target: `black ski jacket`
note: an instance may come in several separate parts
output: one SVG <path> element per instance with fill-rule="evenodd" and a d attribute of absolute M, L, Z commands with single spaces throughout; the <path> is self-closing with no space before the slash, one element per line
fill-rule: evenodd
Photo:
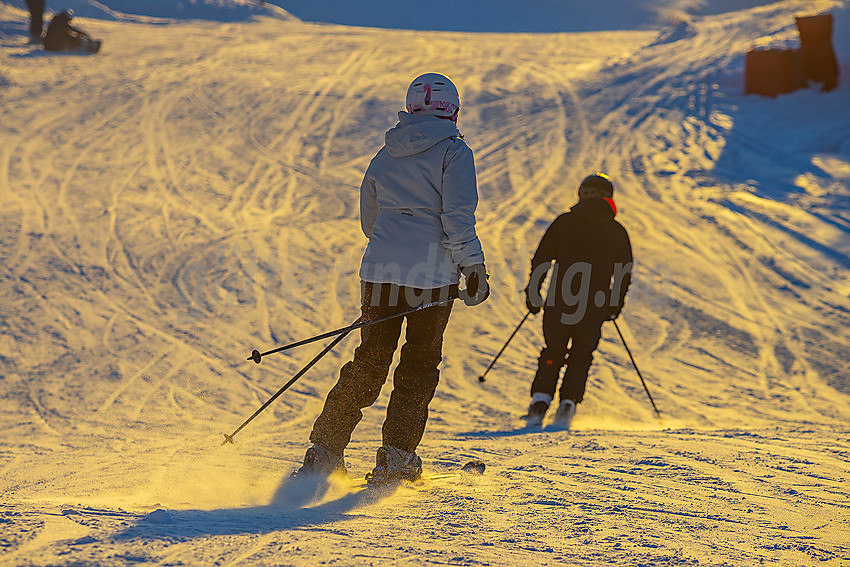
<path fill-rule="evenodd" d="M 544 309 L 554 309 L 571 317 L 561 317 L 564 323 L 576 323 L 589 317 L 600 322 L 621 311 L 630 282 L 633 258 L 629 236 L 625 228 L 614 219 L 616 210 L 613 201 L 600 198 L 583 199 L 566 213 L 557 217 L 546 230 L 531 261 L 530 277 L 527 292 L 540 294 L 544 278 L 554 260 L 555 265 L 544 305 Z"/>

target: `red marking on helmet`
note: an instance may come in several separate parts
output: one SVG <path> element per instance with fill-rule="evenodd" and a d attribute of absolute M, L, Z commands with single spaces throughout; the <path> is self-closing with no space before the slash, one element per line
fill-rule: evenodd
<path fill-rule="evenodd" d="M 613 199 L 611 198 L 605 198 L 605 199 L 613 210 L 615 217 L 617 213 L 617 208 Z"/>
<path fill-rule="evenodd" d="M 424 103 L 427 105 L 429 105 L 431 101 L 431 88 L 430 84 L 425 84 L 424 87 L 425 92 L 425 96 Z"/>

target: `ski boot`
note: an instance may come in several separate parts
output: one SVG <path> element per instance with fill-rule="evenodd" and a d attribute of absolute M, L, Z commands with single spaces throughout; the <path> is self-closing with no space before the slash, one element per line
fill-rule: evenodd
<path fill-rule="evenodd" d="M 532 396 L 532 400 L 525 418 L 527 427 L 538 427 L 542 426 L 543 420 L 546 413 L 552 400 L 551 396 L 547 394 L 539 392 L 534 392 Z"/>
<path fill-rule="evenodd" d="M 570 429 L 571 423 L 576 413 L 577 406 L 576 402 L 570 399 L 563 399 L 560 403 L 557 409 L 554 424 L 558 427 L 565 429 Z"/>
<path fill-rule="evenodd" d="M 346 470 L 343 456 L 335 454 L 321 446 L 313 444 L 307 451 L 305 455 L 303 465 L 291 474 L 291 478 L 298 478 L 306 476 L 318 476 L 327 477 L 336 473 L 346 474 Z"/>
<path fill-rule="evenodd" d="M 391 446 L 382 446 L 377 450 L 376 459 L 376 465 L 372 472 L 366 474 L 366 482 L 373 485 L 380 485 L 393 483 L 403 480 L 414 481 L 420 478 L 422 474 L 422 461 L 417 455 Z"/>

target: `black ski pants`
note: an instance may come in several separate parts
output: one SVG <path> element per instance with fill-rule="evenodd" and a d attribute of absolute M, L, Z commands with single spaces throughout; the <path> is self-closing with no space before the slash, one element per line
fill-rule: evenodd
<path fill-rule="evenodd" d="M 362 410 L 376 401 L 386 380 L 400 336 L 403 319 L 407 319 L 405 342 L 401 350 L 400 360 L 393 376 L 393 386 L 382 431 L 383 444 L 410 452 L 415 451 L 423 436 L 428 416 L 428 406 L 434 395 L 439 379 L 438 366 L 442 359 L 443 334 L 449 320 L 452 304 L 448 302 L 361 329 L 361 344 L 355 349 L 354 358 L 341 368 L 338 382 L 328 394 L 324 407 L 313 428 L 309 441 L 341 455 L 350 441 L 352 432 L 362 418 Z M 451 292 L 457 293 L 456 286 L 427 290 L 420 290 L 387 284 L 363 283 L 362 316 L 364 320 L 377 318 L 439 299 L 448 298 Z"/>
<path fill-rule="evenodd" d="M 45 8 L 45 0 L 27 0 L 27 4 L 30 14 L 30 36 L 41 36 L 43 31 L 43 16 Z"/>
<path fill-rule="evenodd" d="M 587 316 L 577 324 L 569 325 L 561 323 L 561 312 L 556 309 L 544 310 L 543 323 L 543 331 L 545 343 L 538 360 L 538 368 L 531 389 L 532 395 L 537 392 L 546 393 L 554 399 L 562 366 L 567 365 L 559 392 L 559 400 L 569 399 L 579 403 L 583 400 L 589 371 L 593 358 L 593 353 L 597 347 L 600 339 L 603 320 L 596 317 Z"/>

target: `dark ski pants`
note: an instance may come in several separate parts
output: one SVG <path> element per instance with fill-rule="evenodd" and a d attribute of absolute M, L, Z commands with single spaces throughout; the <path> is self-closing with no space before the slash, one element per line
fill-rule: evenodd
<path fill-rule="evenodd" d="M 544 310 L 543 323 L 543 330 L 545 345 L 538 360 L 538 369 L 531 387 L 531 393 L 542 392 L 554 397 L 562 367 L 566 364 L 566 369 L 559 393 L 559 400 L 570 399 L 578 403 L 583 400 L 588 374 L 593 358 L 593 353 L 597 347 L 601 336 L 601 328 L 603 321 L 595 317 L 586 317 L 579 323 L 572 325 L 566 325 L 561 322 L 561 312 L 554 309 Z"/>
<path fill-rule="evenodd" d="M 30 14 L 30 36 L 41 36 L 43 31 L 43 16 L 45 8 L 45 0 L 27 0 L 27 4 Z"/>
<path fill-rule="evenodd" d="M 362 409 L 372 405 L 377 399 L 386 380 L 400 336 L 403 318 L 407 319 L 405 342 L 401 350 L 400 360 L 393 376 L 393 387 L 382 430 L 383 444 L 413 453 L 422 439 L 428 416 L 428 406 L 434 395 L 439 379 L 443 334 L 448 322 L 452 306 L 450 302 L 445 305 L 435 306 L 361 329 L 361 344 L 355 349 L 354 358 L 341 368 L 338 382 L 329 393 L 322 411 L 314 425 L 310 438 L 311 442 L 341 455 L 349 442 L 353 431 L 362 418 Z M 456 294 L 455 286 L 428 290 L 419 290 L 386 284 L 363 283 L 362 315 L 364 320 L 380 317 L 438 299 L 447 298 L 452 290 Z"/>

